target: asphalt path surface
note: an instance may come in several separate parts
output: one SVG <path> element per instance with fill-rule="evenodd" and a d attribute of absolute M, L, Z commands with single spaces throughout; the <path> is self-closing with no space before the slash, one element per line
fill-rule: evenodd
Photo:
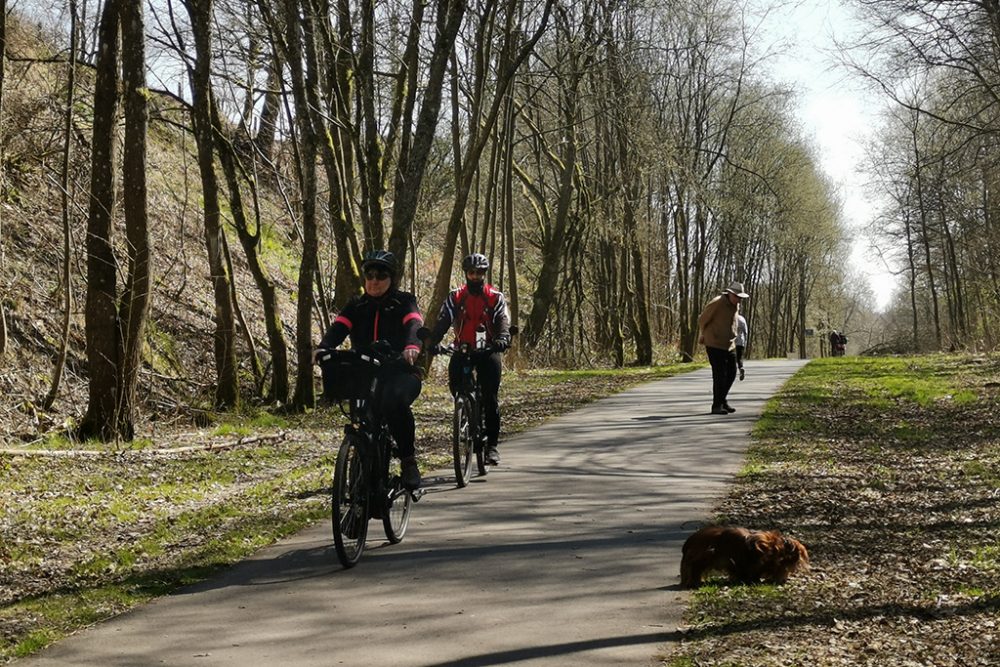
<path fill-rule="evenodd" d="M 192 665 L 196 666 L 301 665 L 485 666 L 490 665 L 651 665 L 667 643 L 676 640 L 688 594 L 677 585 L 681 546 L 686 537 L 704 523 L 742 463 L 751 428 L 765 402 L 804 361 L 746 361 L 747 380 L 735 384 L 729 399 L 738 412 L 727 416 L 710 415 L 711 378 L 708 368 L 624 391 L 501 442 L 502 466 L 458 490 L 450 470 L 424 475 L 428 492 L 414 508 L 406 540 L 394 546 L 384 541 L 380 520 L 370 524 L 369 548 L 355 569 L 341 569 L 333 547 L 329 522 L 323 522 L 273 546 L 216 577 L 67 638 L 18 665 Z"/>

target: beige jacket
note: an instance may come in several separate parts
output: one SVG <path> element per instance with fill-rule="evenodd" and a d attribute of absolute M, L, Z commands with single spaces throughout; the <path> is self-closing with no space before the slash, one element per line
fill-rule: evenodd
<path fill-rule="evenodd" d="M 698 323 L 701 332 L 699 341 L 708 347 L 729 350 L 735 349 L 735 340 L 737 333 L 737 306 L 732 304 L 724 292 L 710 301 L 706 306 L 699 317 Z"/>

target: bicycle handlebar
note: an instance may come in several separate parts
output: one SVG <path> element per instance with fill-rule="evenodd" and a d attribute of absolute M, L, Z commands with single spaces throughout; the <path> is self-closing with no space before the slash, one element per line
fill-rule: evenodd
<path fill-rule="evenodd" d="M 434 347 L 429 350 L 432 355 L 443 355 L 450 356 L 457 353 L 467 356 L 471 358 L 488 356 L 494 353 L 505 351 L 497 349 L 492 346 L 488 346 L 476 349 L 471 347 L 466 344 L 462 344 L 458 347 L 450 346 L 438 346 Z"/>
<path fill-rule="evenodd" d="M 401 361 L 405 361 L 402 354 L 392 349 L 386 340 L 377 340 L 367 350 L 341 350 L 334 348 L 317 348 L 315 354 L 315 363 L 320 364 L 332 358 L 333 354 L 352 354 L 361 360 L 377 367 Z"/>

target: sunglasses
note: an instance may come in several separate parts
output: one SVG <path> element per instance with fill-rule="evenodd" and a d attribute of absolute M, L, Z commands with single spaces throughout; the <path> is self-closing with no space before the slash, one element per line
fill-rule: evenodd
<path fill-rule="evenodd" d="M 465 273 L 467 273 L 467 275 L 484 276 L 486 275 L 486 269 L 471 269 Z"/>
<path fill-rule="evenodd" d="M 390 275 L 387 271 L 375 270 L 369 270 L 364 272 L 365 279 L 370 280 L 375 280 L 379 281 L 388 279 Z"/>

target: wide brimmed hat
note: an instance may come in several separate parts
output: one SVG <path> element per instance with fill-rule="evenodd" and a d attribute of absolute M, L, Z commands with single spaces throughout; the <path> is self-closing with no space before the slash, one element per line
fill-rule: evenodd
<path fill-rule="evenodd" d="M 740 298 L 748 298 L 750 295 L 744 291 L 743 283 L 733 281 L 726 289 L 725 292 L 734 294 Z"/>

